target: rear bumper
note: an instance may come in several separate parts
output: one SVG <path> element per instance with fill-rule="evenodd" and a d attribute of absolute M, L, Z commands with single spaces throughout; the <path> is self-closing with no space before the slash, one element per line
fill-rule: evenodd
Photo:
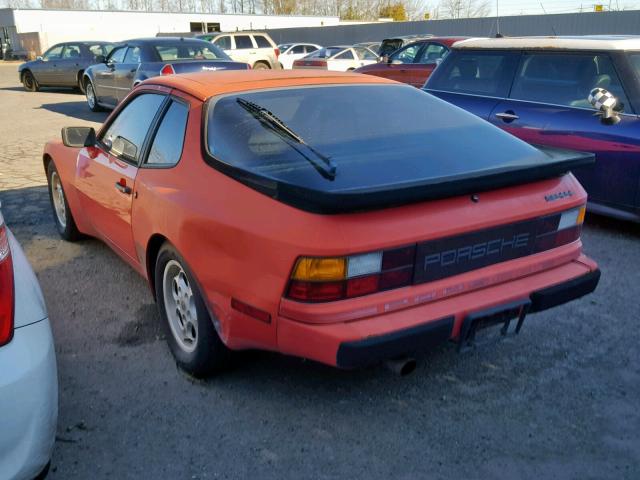
<path fill-rule="evenodd" d="M 595 263 L 583 255 L 580 258 L 563 265 L 515 280 L 436 301 L 419 306 L 355 321 L 329 324 L 308 324 L 282 317 L 278 317 L 278 343 L 280 351 L 342 368 L 354 368 L 371 364 L 414 351 L 427 349 L 451 339 L 457 340 L 464 320 L 469 314 L 527 298 L 531 301 L 529 312 L 541 311 L 573 300 L 592 292 L 598 284 L 600 273 Z"/>

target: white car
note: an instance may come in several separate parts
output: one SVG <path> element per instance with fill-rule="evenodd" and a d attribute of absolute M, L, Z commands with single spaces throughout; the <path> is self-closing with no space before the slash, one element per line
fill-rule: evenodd
<path fill-rule="evenodd" d="M 262 32 L 241 31 L 241 32 L 196 35 L 196 38 L 202 39 L 210 42 L 220 48 L 235 61 L 247 63 L 254 69 L 281 69 L 281 65 L 278 59 L 280 51 L 269 35 Z"/>
<path fill-rule="evenodd" d="M 292 69 L 294 61 L 304 57 L 322 48 L 321 46 L 315 44 L 303 43 L 289 43 L 287 44 L 281 44 L 277 46 L 280 51 L 279 61 L 283 69 Z"/>
<path fill-rule="evenodd" d="M 20 246 L 6 226 L 0 213 L 0 477 L 4 480 L 30 480 L 41 474 L 46 474 L 55 440 L 58 409 L 58 387 L 56 361 L 52 334 L 44 301 L 38 282 Z"/>
<path fill-rule="evenodd" d="M 378 56 L 372 51 L 367 48 L 356 46 L 331 46 L 322 48 L 301 59 L 294 61 L 293 66 L 294 69 L 322 69 L 334 71 L 350 71 L 363 66 L 378 62 Z"/>

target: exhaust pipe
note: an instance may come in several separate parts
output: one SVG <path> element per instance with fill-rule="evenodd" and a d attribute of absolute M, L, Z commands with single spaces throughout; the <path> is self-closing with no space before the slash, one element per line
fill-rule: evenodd
<path fill-rule="evenodd" d="M 397 358 L 389 359 L 384 362 L 385 365 L 390 371 L 399 376 L 404 376 L 408 375 L 414 371 L 417 365 L 416 359 L 409 357 L 399 357 Z"/>

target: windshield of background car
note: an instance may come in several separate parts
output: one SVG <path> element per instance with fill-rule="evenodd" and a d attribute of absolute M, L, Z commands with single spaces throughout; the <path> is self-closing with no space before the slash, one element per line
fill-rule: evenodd
<path fill-rule="evenodd" d="M 327 85 L 244 92 L 212 98 L 208 103 L 205 139 L 212 165 L 223 164 L 267 179 L 326 192 L 360 191 L 364 189 L 384 189 L 438 179 L 451 179 L 463 175 L 523 166 L 529 167 L 543 162 L 544 156 L 536 149 L 484 121 L 425 92 L 406 85 L 357 85 Z M 332 181 L 319 174 L 313 163 L 319 164 L 321 160 L 314 158 L 289 137 L 278 132 L 242 106 L 237 99 L 254 103 L 270 111 L 314 150 L 332 161 L 336 167 L 336 176 Z"/>
<path fill-rule="evenodd" d="M 462 49 L 452 51 L 428 79 L 425 88 L 450 92 L 498 97 L 506 97 L 513 79 L 520 55 L 519 52 L 512 51 Z"/>
<path fill-rule="evenodd" d="M 333 56 L 342 51 L 346 49 L 343 47 L 325 47 L 327 48 L 322 48 L 306 56 L 306 58 L 328 58 Z"/>
<path fill-rule="evenodd" d="M 200 42 L 193 42 L 181 41 L 174 44 L 167 44 L 155 45 L 154 48 L 162 61 L 185 60 L 230 60 L 230 57 L 219 48 L 212 44 L 204 41 Z"/>

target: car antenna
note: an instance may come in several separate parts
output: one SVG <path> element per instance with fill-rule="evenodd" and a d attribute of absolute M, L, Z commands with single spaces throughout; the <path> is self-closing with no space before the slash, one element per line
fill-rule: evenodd
<path fill-rule="evenodd" d="M 496 0 L 496 33 L 495 37 L 498 38 L 502 38 L 503 36 L 500 32 L 500 25 L 499 20 L 500 22 L 499 11 L 499 0 Z"/>
<path fill-rule="evenodd" d="M 557 36 L 556 30 L 555 29 L 551 21 L 552 20 L 548 20 L 552 31 L 554 36 Z M 542 2 L 540 2 L 540 5 L 546 17 L 548 15 L 544 7 Z"/>

